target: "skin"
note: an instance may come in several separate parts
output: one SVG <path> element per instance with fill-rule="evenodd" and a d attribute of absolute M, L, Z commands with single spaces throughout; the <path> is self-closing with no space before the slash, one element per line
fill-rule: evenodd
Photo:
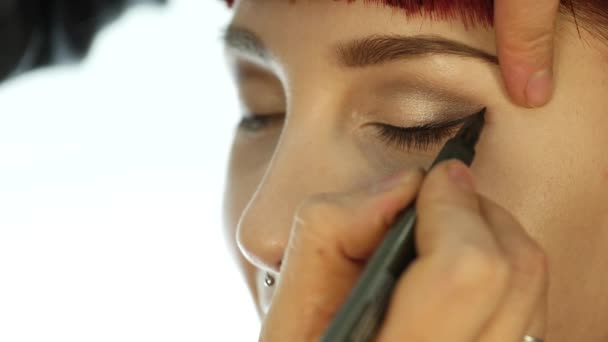
<path fill-rule="evenodd" d="M 481 217 L 484 222 L 471 236 L 488 236 L 480 254 L 508 269 L 491 281 L 493 292 L 484 292 L 490 298 L 503 298 L 488 308 L 457 316 L 470 323 L 468 333 L 482 333 L 481 324 L 506 312 L 515 318 L 520 313 L 531 320 L 510 325 L 505 318 L 491 320 L 490 326 L 503 328 L 512 333 L 530 333 L 554 341 L 600 341 L 608 338 L 602 312 L 608 312 L 608 294 L 605 290 L 608 231 L 608 190 L 608 157 L 601 146 L 608 146 L 608 137 L 602 128 L 608 124 L 606 91 L 608 87 L 607 50 L 605 44 L 583 29 L 580 36 L 569 19 L 558 17 L 555 44 L 554 96 L 543 108 L 527 109 L 512 103 L 498 66 L 470 58 L 440 55 L 396 61 L 369 68 L 348 68 L 337 64 L 331 53 L 336 43 L 383 33 L 405 35 L 431 34 L 455 40 L 497 55 L 496 31 L 478 27 L 466 29 L 459 21 L 433 21 L 419 17 L 406 17 L 389 9 L 329 2 L 243 1 L 238 3 L 232 24 L 247 28 L 261 37 L 269 52 L 266 60 L 229 49 L 245 113 L 285 113 L 285 121 L 278 120 L 258 131 L 237 130 L 235 134 L 225 198 L 226 234 L 263 319 L 273 293 L 261 285 L 265 271 L 279 279 L 276 303 L 264 323 L 264 331 L 278 331 L 272 327 L 289 326 L 289 309 L 302 285 L 329 271 L 313 267 L 307 274 L 295 261 L 282 263 L 294 248 L 288 248 L 297 212 L 317 194 L 338 192 L 350 199 L 361 187 L 398 172 L 429 166 L 441 143 L 419 150 L 405 150 L 387 144 L 373 134 L 372 121 L 406 127 L 487 107 L 487 122 L 471 169 L 476 201 L 509 219 L 489 219 L 489 212 L 463 208 L 453 211 L 470 213 L 461 223 L 448 216 L 442 224 L 459 232 Z M 458 196 L 457 188 L 426 185 L 433 174 L 404 189 L 415 192 L 422 187 L 419 197 Z M 442 311 L 462 312 L 462 302 L 429 314 L 418 334 L 433 333 L 443 328 Z M 403 284 L 399 303 L 404 303 L 425 289 L 441 294 L 433 281 L 414 280 Z M 546 305 L 542 303 L 542 278 L 527 278 L 521 287 L 521 274 L 545 273 L 542 266 L 527 272 L 516 265 L 543 265 L 548 262 L 548 292 Z M 380 209 L 364 211 L 354 205 L 346 215 L 328 209 L 326 216 L 330 222 L 342 222 L 360 212 L 374 214 Z M 427 308 L 429 303 L 395 306 L 394 318 L 412 314 L 409 308 Z M 439 274 L 446 269 L 427 262 L 418 274 Z M 471 289 L 486 289 L 487 279 L 481 276 L 470 279 Z M 504 243 L 506 236 L 513 236 L 518 246 L 538 246 L 520 250 Z M 407 84 L 388 98 L 386 84 Z M 402 338 L 407 332 L 385 328 L 388 338 Z M 464 250 L 457 234 L 449 245 L 459 254 Z M 525 299 L 508 296 L 516 288 L 527 289 Z M 436 251 L 427 253 L 432 260 L 451 259 Z M 404 206 L 412 200 L 404 193 L 394 202 Z M 309 320 L 310 333 L 327 322 Z M 340 289 L 328 288 L 323 291 L 346 293 L 348 282 Z M 445 181 L 448 172 L 439 170 L 436 182 Z M 325 231 L 340 226 L 336 224 L 328 227 L 313 227 L 315 231 Z M 293 275 L 291 281 L 281 281 L 285 271 Z M 299 336 L 297 331 L 287 331 L 283 337 Z M 311 255 L 286 260 L 313 260 Z M 468 304 L 479 291 L 469 291 Z M 496 269 L 478 265 L 469 269 Z M 421 95 L 415 89 L 432 89 Z M 503 341 L 490 336 L 483 341 Z"/>

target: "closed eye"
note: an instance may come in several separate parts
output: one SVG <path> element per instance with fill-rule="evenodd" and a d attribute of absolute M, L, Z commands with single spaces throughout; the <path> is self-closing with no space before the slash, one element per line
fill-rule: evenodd
<path fill-rule="evenodd" d="M 418 126 L 404 127 L 396 126 L 380 123 L 371 124 L 376 127 L 376 134 L 385 143 L 406 151 L 426 151 L 438 145 L 455 134 L 468 117 L 446 122 L 425 124 Z"/>
<path fill-rule="evenodd" d="M 376 135 L 385 143 L 405 151 L 426 151 L 435 147 L 455 134 L 462 125 L 470 116 L 465 117 L 450 121 L 432 123 L 416 126 L 405 127 L 389 125 L 382 123 L 372 123 L 371 125 L 376 127 Z M 239 124 L 239 129 L 252 132 L 259 131 L 269 128 L 277 123 L 282 121 L 284 117 L 283 113 L 275 114 L 250 114 L 242 119 Z"/>
<path fill-rule="evenodd" d="M 284 119 L 284 113 L 261 114 L 255 113 L 251 113 L 240 120 L 237 127 L 244 131 L 254 132 L 263 130 L 269 127 L 274 124 L 279 123 Z"/>

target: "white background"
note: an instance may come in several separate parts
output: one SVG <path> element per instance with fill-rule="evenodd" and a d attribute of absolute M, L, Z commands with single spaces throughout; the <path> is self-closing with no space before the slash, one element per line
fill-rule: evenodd
<path fill-rule="evenodd" d="M 227 253 L 222 233 L 221 202 L 229 144 L 238 116 L 237 99 L 221 54 L 220 31 L 231 15 L 218 0 L 173 0 L 166 8 L 137 7 L 97 37 L 91 56 L 83 64 L 45 70 L 25 75 L 0 87 L 0 341 L 257 341 L 258 325 L 252 302 L 233 261 Z"/>

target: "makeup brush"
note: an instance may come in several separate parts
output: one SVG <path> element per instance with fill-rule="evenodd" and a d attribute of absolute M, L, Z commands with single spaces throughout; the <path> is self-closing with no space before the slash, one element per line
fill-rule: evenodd
<path fill-rule="evenodd" d="M 321 339 L 322 342 L 347 342 L 370 341 L 376 334 L 385 314 L 395 284 L 405 270 L 416 257 L 415 232 L 416 214 L 415 203 L 411 205 L 399 213 L 395 222 L 389 230 L 380 245 L 371 257 L 345 303 L 338 312 Z M 475 154 L 475 147 L 480 136 L 485 122 L 485 108 L 469 118 L 455 136 L 447 141 L 432 164 L 431 169 L 440 162 L 450 159 L 458 159 L 468 165 L 472 164 Z"/>

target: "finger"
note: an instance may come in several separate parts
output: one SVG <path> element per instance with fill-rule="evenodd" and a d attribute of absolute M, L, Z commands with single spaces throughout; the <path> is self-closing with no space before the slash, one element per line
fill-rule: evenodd
<path fill-rule="evenodd" d="M 559 0 L 539 0 L 535 1 L 523 0 L 495 0 L 495 21 L 496 37 L 500 66 L 508 93 L 516 104 L 531 107 L 539 107 L 545 104 L 550 100 L 553 90 L 553 57 L 555 24 L 559 6 Z"/>
<path fill-rule="evenodd" d="M 365 259 L 369 258 L 379 243 L 397 213 L 415 198 L 422 180 L 422 171 L 413 170 L 389 179 L 380 185 L 350 194 L 326 194 L 314 196 L 299 206 L 295 215 L 293 228 L 277 288 L 262 330 L 261 341 L 309 341 L 320 336 L 353 287 L 363 268 Z"/>
<path fill-rule="evenodd" d="M 548 290 L 546 290 L 541 297 L 538 305 L 537 306 L 537 310 L 533 317 L 532 321 L 529 325 L 526 331 L 526 335 L 529 336 L 535 337 L 542 340 L 547 340 L 547 327 L 548 305 Z"/>
<path fill-rule="evenodd" d="M 507 267 L 500 250 L 483 217 L 478 197 L 474 190 L 468 169 L 461 162 L 451 161 L 439 165 L 429 173 L 422 186 L 417 203 L 418 222 L 416 228 L 419 257 L 406 271 L 398 282 L 387 312 L 386 320 L 379 336 L 379 341 L 392 341 L 396 340 L 469 342 L 476 338 L 497 308 L 506 289 L 507 277 Z"/>
<path fill-rule="evenodd" d="M 540 246 L 532 239 L 515 219 L 502 208 L 489 200 L 485 199 L 480 202 L 484 215 L 489 222 L 489 226 L 506 256 L 510 267 L 510 281 L 507 293 L 499 309 L 493 317 L 479 340 L 481 342 L 503 342 L 522 341 L 524 335 L 529 335 L 539 338 L 543 338 L 545 334 L 546 299 L 548 288 L 548 267 L 546 257 Z"/>

